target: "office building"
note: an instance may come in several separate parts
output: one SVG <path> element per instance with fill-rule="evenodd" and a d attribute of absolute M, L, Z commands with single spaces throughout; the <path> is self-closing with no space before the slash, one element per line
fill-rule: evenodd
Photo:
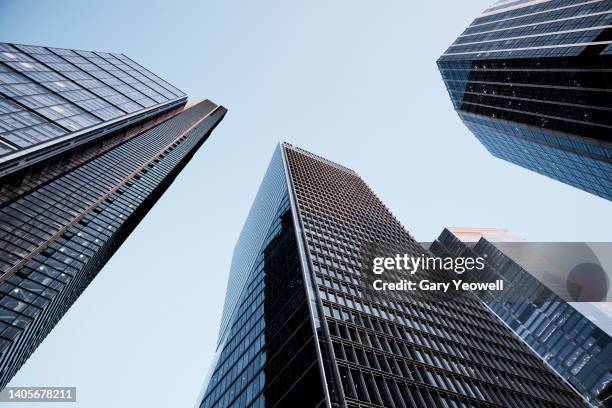
<path fill-rule="evenodd" d="M 546 275 L 548 264 L 541 268 L 540 261 L 534 262 L 535 257 L 547 260 L 546 254 L 539 250 L 537 245 L 524 242 L 504 230 L 487 228 L 454 228 L 444 230 L 432 245 L 431 251 L 440 256 L 452 255 L 456 257 L 477 256 L 486 257 L 487 270 L 482 275 L 491 275 L 492 279 L 503 279 L 507 289 L 501 294 L 488 291 L 475 292 L 501 320 L 521 338 L 562 377 L 572 385 L 594 407 L 608 407 L 612 405 L 612 338 L 562 297 L 563 288 Z"/>
<path fill-rule="evenodd" d="M 225 109 L 207 100 L 187 107 L 185 94 L 124 55 L 0 43 L 0 387 L 4 387 L 173 181 L 225 114 Z"/>
<path fill-rule="evenodd" d="M 438 66 L 455 109 L 463 122 L 492 155 L 606 199 L 612 200 L 612 5 L 609 0 L 505 0 L 497 2 L 474 20 L 438 60 Z"/>
<path fill-rule="evenodd" d="M 214 362 L 198 401 L 198 407 L 421 407 L 585 407 L 584 401 L 474 296 L 448 296 L 438 293 L 374 292 L 364 259 L 381 248 L 396 248 L 417 257 L 426 252 L 413 238 L 360 177 L 352 170 L 288 144 L 282 144 L 276 149 L 234 251 Z"/>

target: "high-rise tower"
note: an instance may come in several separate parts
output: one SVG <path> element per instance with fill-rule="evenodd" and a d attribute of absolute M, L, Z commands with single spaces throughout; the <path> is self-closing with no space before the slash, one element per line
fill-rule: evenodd
<path fill-rule="evenodd" d="M 199 407 L 404 407 L 585 407 L 584 401 L 474 296 L 446 297 L 438 293 L 376 292 L 368 288 L 370 278 L 362 261 L 373 245 L 392 246 L 417 257 L 426 252 L 411 236 L 355 172 L 323 158 L 287 144 L 281 144 L 275 152 L 234 251 L 216 353 L 213 366 L 198 402 Z"/>
<path fill-rule="evenodd" d="M 607 407 L 612 405 L 612 338 L 582 313 L 556 293 L 557 287 L 549 284 L 555 282 L 545 275 L 546 269 L 541 268 L 540 262 L 532 262 L 537 257 L 546 255 L 538 253 L 537 245 L 521 241 L 504 230 L 489 228 L 446 228 L 431 246 L 431 251 L 440 256 L 450 255 L 455 257 L 482 256 L 487 258 L 487 271 L 482 273 L 506 280 L 507 291 L 503 295 L 486 291 L 476 292 L 480 299 L 562 377 L 575 387 L 593 407 Z"/>
<path fill-rule="evenodd" d="M 155 203 L 224 116 L 226 109 L 207 100 L 187 107 L 185 94 L 124 55 L 0 43 L 0 388 L 4 387 Z"/>
<path fill-rule="evenodd" d="M 455 41 L 438 60 L 439 68 L 455 109 L 464 123 L 492 155 L 612 201 L 612 0 L 502 0 L 483 12 Z"/>

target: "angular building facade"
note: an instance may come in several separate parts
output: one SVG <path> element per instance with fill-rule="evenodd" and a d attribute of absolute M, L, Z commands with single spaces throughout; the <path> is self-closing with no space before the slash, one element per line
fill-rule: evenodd
<path fill-rule="evenodd" d="M 0 387 L 4 387 L 155 203 L 224 116 L 225 109 L 207 100 L 187 107 L 185 94 L 124 55 L 0 43 Z"/>
<path fill-rule="evenodd" d="M 439 68 L 455 109 L 464 123 L 492 155 L 612 201 L 612 2 L 605 0 L 502 0 L 483 12 L 455 41 L 438 60 Z"/>
<path fill-rule="evenodd" d="M 363 262 L 363 250 L 376 245 L 391 245 L 417 257 L 426 252 L 411 236 L 358 175 L 347 168 L 288 144 L 281 144 L 276 150 L 235 248 L 214 362 L 197 404 L 199 408 L 222 407 L 398 407 L 581 407 L 587 404 L 475 297 L 448 298 L 438 294 L 379 293 L 368 289 L 369 281 Z"/>
<path fill-rule="evenodd" d="M 431 247 L 431 251 L 438 256 L 450 255 L 457 257 L 476 256 L 487 257 L 487 274 L 495 275 L 495 279 L 499 278 L 504 279 L 507 289 L 503 294 L 493 293 L 488 291 L 476 292 L 483 302 L 561 376 L 571 384 L 594 407 L 612 407 L 612 338 L 588 318 L 565 301 L 527 269 L 526 262 L 520 257 L 527 252 L 529 243 L 519 243 L 504 230 L 471 228 L 459 228 L 457 229 L 445 229 Z M 528 301 L 537 297 L 538 302 Z M 519 245 L 518 251 L 512 250 Z"/>

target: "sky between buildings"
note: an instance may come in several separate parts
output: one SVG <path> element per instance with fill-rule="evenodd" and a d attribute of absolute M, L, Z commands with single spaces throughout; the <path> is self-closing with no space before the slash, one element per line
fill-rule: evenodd
<path fill-rule="evenodd" d="M 206 97 L 229 108 L 229 113 L 178 179 L 12 381 L 11 386 L 77 386 L 78 407 L 192 406 L 212 360 L 232 251 L 276 143 L 284 140 L 356 170 L 419 241 L 435 239 L 445 225 L 504 227 L 525 239 L 540 241 L 612 241 L 612 203 L 492 157 L 460 122 L 451 105 L 434 61 L 490 1 L 440 2 L 389 0 L 384 2 L 352 0 L 294 2 L 261 0 L 256 2 L 218 1 L 28 1 L 4 0 L 0 2 L 0 41 L 124 53 L 197 99 Z"/>

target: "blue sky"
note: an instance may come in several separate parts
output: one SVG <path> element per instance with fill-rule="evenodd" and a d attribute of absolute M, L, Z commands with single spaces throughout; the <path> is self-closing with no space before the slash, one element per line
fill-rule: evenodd
<path fill-rule="evenodd" d="M 192 407 L 212 359 L 232 250 L 276 143 L 284 140 L 350 167 L 359 173 L 417 239 L 427 241 L 438 235 L 444 226 L 485 226 L 509 228 L 514 234 L 533 241 L 610 241 L 612 203 L 491 157 L 461 123 L 452 108 L 434 61 L 489 1 L 451 2 L 388 0 L 384 2 L 352 0 L 294 2 L 261 0 L 256 2 L 218 1 L 31 1 L 3 0 L 0 4 L 0 41 L 125 53 L 197 99 L 206 97 L 229 108 L 228 115 L 177 180 L 12 381 L 11 385 L 77 386 L 78 407 L 138 406 L 157 407 Z"/>

